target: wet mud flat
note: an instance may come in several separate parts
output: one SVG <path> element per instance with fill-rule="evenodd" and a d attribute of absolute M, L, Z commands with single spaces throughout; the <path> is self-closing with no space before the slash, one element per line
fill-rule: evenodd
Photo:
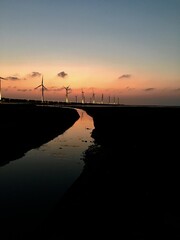
<path fill-rule="evenodd" d="M 1 150 L 1 154 L 0 165 L 5 165 L 11 161 L 21 157 L 29 150 L 33 148 L 36 148 L 49 141 L 57 136 L 62 133 L 74 124 L 79 117 L 79 115 L 76 110 L 68 108 L 64 108 L 44 106 L 38 106 L 31 104 L 0 104 L 0 114 L 1 118 L 0 120 Z"/>
<path fill-rule="evenodd" d="M 180 239 L 180 193 L 179 154 L 180 118 L 180 108 L 174 107 L 82 107 L 94 118 L 95 129 L 91 132 L 96 144 L 87 150 L 85 156 L 85 166 L 81 175 L 65 195 L 49 217 L 50 221 L 46 221 L 41 232 L 51 239 L 70 239 L 74 238 L 83 239 L 102 239 L 106 237 L 110 239 L 151 239 L 168 237 L 170 239 Z"/>

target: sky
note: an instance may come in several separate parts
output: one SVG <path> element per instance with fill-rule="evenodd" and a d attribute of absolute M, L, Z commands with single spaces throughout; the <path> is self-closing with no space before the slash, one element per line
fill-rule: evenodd
<path fill-rule="evenodd" d="M 2 97 L 12 98 L 41 99 L 40 89 L 33 89 L 41 83 L 42 74 L 44 81 L 44 85 L 48 89 L 45 93 L 45 100 L 61 101 L 65 99 L 65 91 L 63 87 L 70 86 L 72 90 L 69 96 L 70 100 L 74 100 L 76 95 L 80 101 L 82 89 L 88 102 L 95 93 L 96 101 L 100 101 L 103 93 L 104 101 L 108 101 L 109 97 L 117 99 L 122 104 L 137 104 L 180 105 L 180 4 L 180 0 L 62 0 L 0 0 L 0 65 L 1 91 Z"/>

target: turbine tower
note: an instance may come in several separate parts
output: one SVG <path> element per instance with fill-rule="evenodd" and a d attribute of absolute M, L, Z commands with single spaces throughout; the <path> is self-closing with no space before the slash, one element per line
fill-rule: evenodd
<path fill-rule="evenodd" d="M 92 101 L 93 105 L 95 102 L 95 94 L 93 90 Z"/>
<path fill-rule="evenodd" d="M 0 102 L 1 100 L 1 77 L 0 79 Z"/>
<path fill-rule="evenodd" d="M 2 98 L 1 91 L 1 80 L 4 80 L 6 78 L 0 77 L 0 102 Z"/>
<path fill-rule="evenodd" d="M 85 97 L 83 89 L 82 90 L 82 104 L 86 103 L 85 102 Z"/>
<path fill-rule="evenodd" d="M 116 104 L 116 101 L 114 96 L 114 100 L 113 103 Z"/>
<path fill-rule="evenodd" d="M 46 90 L 48 89 L 44 86 L 43 81 L 43 75 L 42 77 L 42 83 L 40 85 L 35 88 L 35 89 L 39 89 L 37 88 L 41 87 L 42 94 L 41 99 L 42 103 L 44 103 L 44 90 Z"/>
<path fill-rule="evenodd" d="M 71 91 L 71 89 L 68 85 L 68 87 L 64 87 L 64 88 L 66 91 L 66 97 L 65 102 L 68 103 L 69 101 L 69 100 L 68 96 Z"/>
<path fill-rule="evenodd" d="M 101 100 L 101 104 L 105 103 L 104 102 L 104 95 L 102 94 Z"/>

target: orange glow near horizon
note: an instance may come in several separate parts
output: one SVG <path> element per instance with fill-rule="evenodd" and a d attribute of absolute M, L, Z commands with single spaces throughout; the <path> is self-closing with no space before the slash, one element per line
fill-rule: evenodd
<path fill-rule="evenodd" d="M 34 99 L 39 100 L 41 96 L 40 89 L 35 90 L 34 88 L 41 84 L 41 76 L 34 77 L 30 76 L 31 73 L 36 71 L 43 74 L 44 84 L 48 91 L 45 92 L 45 99 L 47 100 L 64 101 L 65 97 L 65 92 L 62 88 L 65 86 L 71 86 L 72 92 L 69 96 L 70 101 L 75 101 L 75 97 L 77 96 L 80 102 L 82 89 L 85 93 L 87 102 L 91 100 L 93 90 L 96 97 L 96 101 L 100 101 L 100 100 L 103 93 L 107 101 L 108 96 L 119 98 L 124 101 L 124 103 L 136 98 L 143 99 L 148 99 L 156 97 L 168 96 L 178 98 L 179 90 L 179 83 L 178 79 L 170 84 L 169 85 L 170 80 L 158 75 L 158 82 L 153 74 L 151 74 L 146 72 L 134 70 L 131 75 L 125 74 L 124 77 L 120 78 L 124 72 L 131 72 L 127 70 L 125 71 L 110 67 L 108 68 L 102 66 L 71 64 L 63 64 L 60 68 L 58 63 L 54 66 L 46 64 L 48 65 L 35 66 L 31 65 L 14 66 L 10 67 L 4 65 L 1 70 L 1 77 L 7 78 L 8 77 L 16 77 L 18 80 L 2 80 L 2 97 L 26 99 Z M 68 75 L 64 78 L 57 77 L 57 74 L 62 71 L 65 71 Z"/>

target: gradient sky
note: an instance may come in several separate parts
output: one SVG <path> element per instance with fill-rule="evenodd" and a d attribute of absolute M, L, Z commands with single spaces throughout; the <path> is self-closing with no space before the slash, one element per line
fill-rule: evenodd
<path fill-rule="evenodd" d="M 2 82 L 2 97 L 40 99 L 40 90 L 33 89 L 41 83 L 41 77 L 38 73 L 44 74 L 44 83 L 48 90 L 45 94 L 47 100 L 64 100 L 65 92 L 61 87 L 70 85 L 72 92 L 70 97 L 73 101 L 76 94 L 80 98 L 82 87 L 88 99 L 95 91 L 97 102 L 103 92 L 105 99 L 109 96 L 119 98 L 120 103 L 133 104 L 149 104 L 180 105 L 180 0 L 0 0 L 0 77 L 5 78 Z"/>

